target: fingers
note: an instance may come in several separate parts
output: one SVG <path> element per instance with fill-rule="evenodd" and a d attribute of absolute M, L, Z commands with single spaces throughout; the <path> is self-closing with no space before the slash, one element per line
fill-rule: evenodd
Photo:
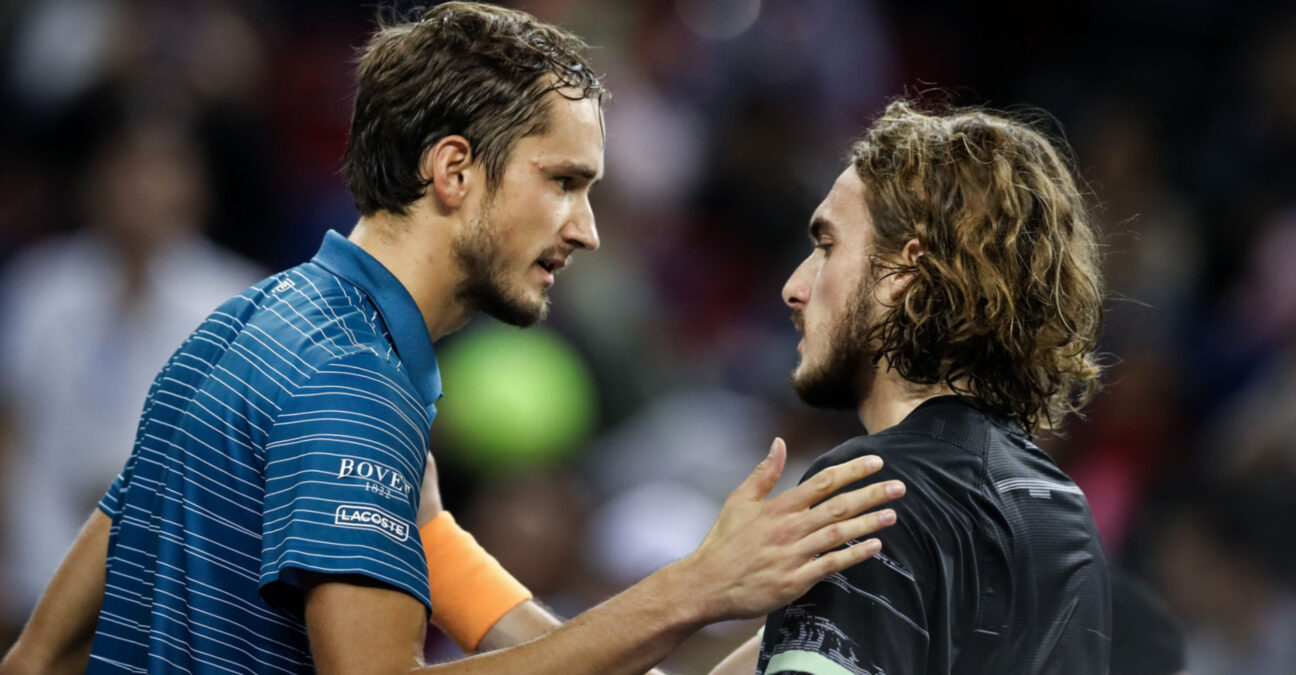
<path fill-rule="evenodd" d="M 848 547 L 822 555 L 808 563 L 800 572 L 806 574 L 808 584 L 812 585 L 823 578 L 841 571 L 865 561 L 877 554 L 883 548 L 880 540 L 873 538 Z"/>
<path fill-rule="evenodd" d="M 846 519 L 900 497 L 905 493 L 905 486 L 901 481 L 894 480 L 873 484 L 837 495 L 810 509 L 805 531 L 810 532 L 818 530 L 831 523 Z"/>
<path fill-rule="evenodd" d="M 786 462 L 786 447 L 784 441 L 780 438 L 775 438 L 771 446 L 769 455 L 762 461 L 742 484 L 731 495 L 753 501 L 761 501 L 768 495 L 780 478 Z"/>
<path fill-rule="evenodd" d="M 804 538 L 800 544 L 802 553 L 808 557 L 820 554 L 872 534 L 896 523 L 896 512 L 890 508 L 885 510 L 864 514 L 848 520 L 828 524 Z"/>
<path fill-rule="evenodd" d="M 873 455 L 868 455 L 823 470 L 804 483 L 778 497 L 789 510 L 795 511 L 807 508 L 825 499 L 841 488 L 875 473 L 882 467 L 882 459 Z"/>

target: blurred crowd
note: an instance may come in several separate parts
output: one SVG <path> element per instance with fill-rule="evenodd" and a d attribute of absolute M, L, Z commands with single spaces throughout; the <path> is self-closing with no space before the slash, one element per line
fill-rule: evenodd
<path fill-rule="evenodd" d="M 570 616 L 689 551 L 701 540 L 725 497 L 780 435 L 794 454 L 783 485 L 794 483 L 811 459 L 861 430 L 852 415 L 810 411 L 787 385 L 796 341 L 778 290 L 808 248 L 805 222 L 842 167 L 847 145 L 892 96 L 907 94 L 1013 110 L 1032 105 L 1046 131 L 1070 142 L 1100 218 L 1110 296 L 1105 333 L 1106 389 L 1062 437 L 1040 440 L 1089 496 L 1110 560 L 1155 589 L 1184 627 L 1192 674 L 1296 673 L 1296 170 L 1296 12 L 1282 3 L 1193 2 L 907 3 L 872 0 L 532 0 L 513 4 L 586 37 L 610 90 L 606 179 L 594 193 L 603 249 L 576 257 L 555 288 L 548 325 L 523 334 L 482 319 L 439 345 L 447 395 L 433 437 L 447 505 L 539 598 Z M 336 0 L 16 0 L 0 4 L 0 473 L 0 649 L 6 649 L 76 532 L 130 452 L 138 414 L 155 371 L 210 309 L 264 274 L 308 259 L 329 228 L 346 233 L 357 217 L 338 172 L 347 131 L 354 52 L 374 25 L 374 4 Z M 741 621 L 704 630 L 666 664 L 680 673 L 704 672 L 757 625 Z M 451 654 L 448 641 L 431 639 L 430 654 Z"/>

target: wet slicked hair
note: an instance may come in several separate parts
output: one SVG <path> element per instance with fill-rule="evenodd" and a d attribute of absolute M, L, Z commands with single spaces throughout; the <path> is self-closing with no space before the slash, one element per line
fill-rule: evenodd
<path fill-rule="evenodd" d="M 422 197 L 431 181 L 420 175 L 420 161 L 425 150 L 447 135 L 463 135 L 471 145 L 475 158 L 485 169 L 488 188 L 497 187 L 515 143 L 522 137 L 546 132 L 551 119 L 545 95 L 552 90 L 571 100 L 605 97 L 605 89 L 583 56 L 586 45 L 571 33 L 539 21 L 525 12 L 472 2 L 448 2 L 429 9 L 416 9 L 398 19 L 383 18 L 359 57 L 355 102 L 344 170 L 347 186 L 362 216 L 384 211 L 405 216 L 408 205 Z"/>
<path fill-rule="evenodd" d="M 883 272 L 913 273 L 903 299 L 877 322 L 867 340 L 907 380 L 927 384 L 943 382 L 961 393 L 974 395 L 1033 433 L 1055 429 L 1069 413 L 1077 412 L 1096 392 L 1100 368 L 1095 351 L 1101 327 L 1103 294 L 1094 226 L 1065 145 L 1006 115 L 975 108 L 926 112 L 910 101 L 892 102 L 853 148 L 849 159 L 866 187 L 866 200 L 876 233 L 875 265 Z M 892 263 L 909 240 L 917 238 L 923 252 L 911 269 Z"/>

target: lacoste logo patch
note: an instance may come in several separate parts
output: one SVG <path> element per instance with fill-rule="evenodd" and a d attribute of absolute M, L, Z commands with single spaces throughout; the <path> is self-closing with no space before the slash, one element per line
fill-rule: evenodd
<path fill-rule="evenodd" d="M 370 529 L 378 531 L 398 542 L 403 542 L 407 540 L 409 535 L 409 527 L 407 523 L 375 507 L 359 505 L 339 505 L 335 513 L 335 525 L 346 527 Z"/>

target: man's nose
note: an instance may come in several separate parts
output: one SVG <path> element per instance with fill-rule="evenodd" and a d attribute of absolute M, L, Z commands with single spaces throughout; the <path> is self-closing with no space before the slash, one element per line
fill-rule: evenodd
<path fill-rule="evenodd" d="M 794 310 L 803 309 L 808 301 L 810 288 L 807 266 L 810 258 L 806 258 L 793 272 L 782 289 L 782 297 L 785 303 Z"/>
<path fill-rule="evenodd" d="M 597 250 L 600 244 L 600 240 L 592 209 L 586 200 L 583 208 L 569 220 L 563 232 L 563 237 L 566 242 L 580 248 L 591 250 Z"/>

